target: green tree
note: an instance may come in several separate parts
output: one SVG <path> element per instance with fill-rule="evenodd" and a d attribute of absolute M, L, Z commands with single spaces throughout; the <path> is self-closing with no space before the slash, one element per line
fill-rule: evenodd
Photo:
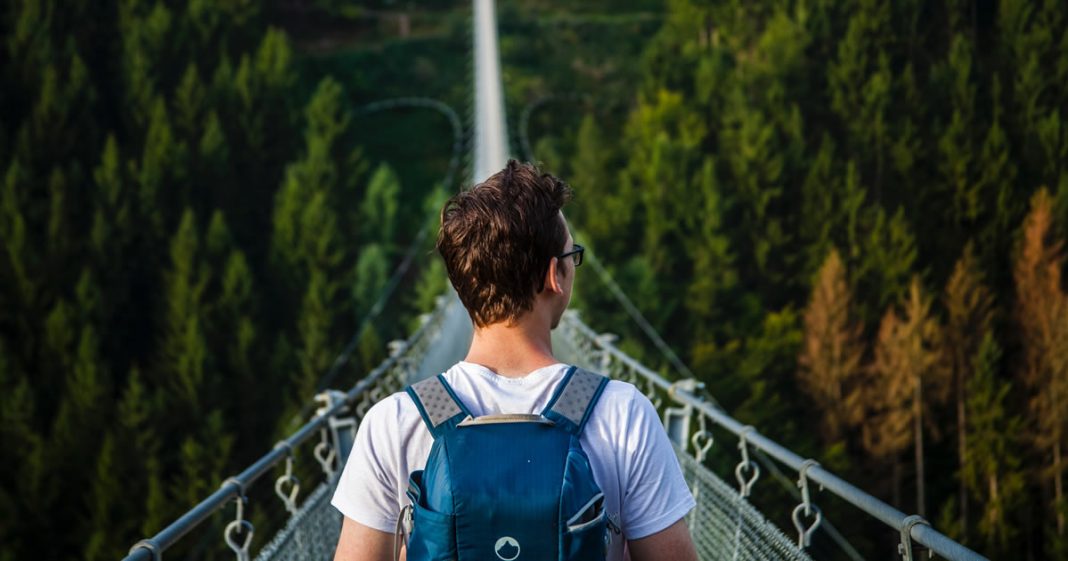
<path fill-rule="evenodd" d="M 35 285 L 31 280 L 32 270 L 31 249 L 27 237 L 27 223 L 23 213 L 22 195 L 24 178 L 21 166 L 16 159 L 7 169 L 0 194 L 0 237 L 2 237 L 6 255 L 5 277 L 15 280 L 10 289 L 2 291 L 7 293 L 4 310 L 16 310 L 34 301 Z"/>
<path fill-rule="evenodd" d="M 958 34 L 953 37 L 948 59 L 944 70 L 953 110 L 951 121 L 945 128 L 938 142 L 939 168 L 945 184 L 949 189 L 949 204 L 945 205 L 952 230 L 948 236 L 943 236 L 948 243 L 956 245 L 964 232 L 971 229 L 976 222 L 985 212 L 985 200 L 981 197 L 980 184 L 975 180 L 973 158 L 977 151 L 973 139 L 977 136 L 973 130 L 975 98 L 975 87 L 972 82 L 972 43 L 966 36 Z"/>
<path fill-rule="evenodd" d="M 698 341 L 711 337 L 736 335 L 730 327 L 732 323 L 740 323 L 741 315 L 745 311 L 739 301 L 739 276 L 734 264 L 737 258 L 731 246 L 731 240 L 725 231 L 724 216 L 727 206 L 722 195 L 712 160 L 707 159 L 697 184 L 703 205 L 700 211 L 701 219 L 692 225 L 695 231 L 687 240 L 686 251 L 693 263 L 692 281 L 688 286 L 685 306 L 693 316 L 692 320 Z"/>
<path fill-rule="evenodd" d="M 968 436 L 967 460 L 962 463 L 961 476 L 971 497 L 979 507 L 976 527 L 988 554 L 1007 553 L 1012 539 L 1018 532 L 1012 519 L 1025 498 L 1025 482 L 1020 460 L 1018 436 L 1023 428 L 1022 419 L 1011 412 L 1009 402 L 1011 384 L 997 378 L 1002 352 L 989 331 L 984 336 L 974 359 L 973 376 L 967 381 Z"/>
<path fill-rule="evenodd" d="M 398 178 L 392 169 L 384 163 L 379 165 L 372 175 L 368 184 L 366 192 L 360 204 L 360 218 L 362 239 L 368 241 L 376 241 L 387 246 L 393 243 L 396 233 L 396 225 L 398 206 L 398 197 L 401 189 Z"/>
<path fill-rule="evenodd" d="M 170 262 L 164 280 L 164 308 L 162 332 L 158 362 L 158 375 L 171 394 L 173 402 L 180 407 L 172 419 L 179 427 L 185 418 L 196 418 L 205 413 L 206 401 L 212 393 L 205 378 L 208 356 L 203 317 L 203 297 L 209 281 L 209 273 L 203 263 L 195 215 L 187 208 L 170 243 Z"/>
<path fill-rule="evenodd" d="M 960 469 L 965 471 L 968 455 L 968 396 L 967 389 L 974 372 L 975 361 L 980 345 L 989 335 L 993 318 L 993 298 L 985 284 L 975 256 L 974 245 L 968 243 L 945 287 L 943 300 L 947 315 L 943 351 L 953 378 L 956 408 L 958 450 Z M 965 481 L 961 477 L 959 495 L 961 526 L 965 539 L 969 530 L 969 517 L 968 494 Z"/>

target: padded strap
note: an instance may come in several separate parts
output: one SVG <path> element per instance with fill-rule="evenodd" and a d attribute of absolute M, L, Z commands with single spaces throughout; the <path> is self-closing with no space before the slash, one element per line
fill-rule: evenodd
<path fill-rule="evenodd" d="M 609 381 L 607 377 L 576 367 L 572 366 L 558 386 L 542 415 L 561 425 L 567 430 L 576 436 L 580 435 L 591 413 Z"/>
<path fill-rule="evenodd" d="M 461 421 L 471 414 L 455 394 L 442 375 L 420 381 L 407 387 L 406 391 L 415 403 L 424 422 L 435 439 L 444 431 L 453 429 Z"/>

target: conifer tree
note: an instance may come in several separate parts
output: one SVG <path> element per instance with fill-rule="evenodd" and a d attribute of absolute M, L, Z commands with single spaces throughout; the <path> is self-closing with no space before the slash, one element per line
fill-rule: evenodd
<path fill-rule="evenodd" d="M 683 186 L 689 184 L 688 176 L 693 168 L 695 149 L 705 135 L 705 126 L 698 116 L 685 105 L 680 94 L 664 90 L 656 93 L 653 99 L 643 100 L 628 121 L 625 134 L 628 144 L 633 147 L 628 165 L 623 172 L 629 182 L 630 194 L 643 204 L 641 209 L 634 209 L 639 215 L 641 238 L 635 241 L 643 247 L 643 254 L 656 273 L 670 273 L 673 269 L 674 259 L 666 247 L 677 234 L 678 224 L 673 218 L 687 213 L 684 189 L 673 189 L 668 186 Z"/>
<path fill-rule="evenodd" d="M 736 257 L 731 247 L 731 241 L 725 232 L 724 221 L 725 205 L 716 176 L 713 160 L 707 159 L 697 184 L 703 206 L 700 213 L 702 217 L 694 227 L 693 240 L 685 250 L 692 256 L 693 266 L 692 280 L 688 288 L 685 306 L 694 316 L 693 320 L 698 340 L 717 334 L 729 333 L 727 317 L 737 318 L 740 312 L 738 303 L 733 300 L 737 299 L 739 280 L 735 265 Z"/>
<path fill-rule="evenodd" d="M 1021 469 L 1018 438 L 1023 427 L 1022 419 L 1009 410 L 1010 383 L 1000 380 L 997 375 L 1002 354 L 991 333 L 987 330 L 973 358 L 973 376 L 967 381 L 968 439 L 969 443 L 960 476 L 976 505 L 978 518 L 976 527 L 988 554 L 995 557 L 1008 554 L 1009 542 L 1018 532 L 1011 520 L 1025 498 L 1025 483 Z"/>
<path fill-rule="evenodd" d="M 398 207 L 398 198 L 401 188 L 396 174 L 388 164 L 381 163 L 371 176 L 366 192 L 360 205 L 360 218 L 362 239 L 369 242 L 375 241 L 383 244 L 387 247 L 394 242 Z"/>
<path fill-rule="evenodd" d="M 203 298 L 208 282 L 208 273 L 202 261 L 200 245 L 194 213 L 187 208 L 171 241 L 170 260 L 164 283 L 163 339 L 160 344 L 158 375 L 171 394 L 173 402 L 180 405 L 177 414 L 172 417 L 180 426 L 185 417 L 196 418 L 205 413 L 205 401 L 211 394 L 206 383 L 205 372 L 208 355 L 204 333 Z"/>
<path fill-rule="evenodd" d="M 331 330 L 333 323 L 333 311 L 331 307 L 333 296 L 330 286 L 330 282 L 322 270 L 312 270 L 298 320 L 298 329 L 300 340 L 300 348 L 298 352 L 300 367 L 294 380 L 296 389 L 295 394 L 297 402 L 291 405 L 298 410 L 301 403 L 305 403 L 314 396 L 318 379 L 327 371 L 333 358 L 331 354 L 335 349 L 331 345 Z"/>
<path fill-rule="evenodd" d="M 893 215 L 889 215 L 880 205 L 863 210 L 861 216 L 865 223 L 860 231 L 861 237 L 856 248 L 855 258 L 857 263 L 855 275 L 858 293 L 866 294 L 867 298 L 861 308 L 865 319 L 874 319 L 878 313 L 907 293 L 909 281 L 917 255 L 916 241 L 906 217 L 903 207 L 899 207 Z"/>
<path fill-rule="evenodd" d="M 137 177 L 140 209 L 149 225 L 151 235 L 162 237 L 162 230 L 165 219 L 170 218 L 161 214 L 161 209 L 174 205 L 183 206 L 188 203 L 184 190 L 179 192 L 172 190 L 188 171 L 184 169 L 185 145 L 175 138 L 172 130 L 166 105 L 162 98 L 156 98 L 152 106 L 149 122 L 140 163 L 137 169 Z"/>
<path fill-rule="evenodd" d="M 174 128 L 177 134 L 188 143 L 194 142 L 199 135 L 200 126 L 206 109 L 207 99 L 207 92 L 200 78 L 198 67 L 195 62 L 189 62 L 174 94 Z"/>
<path fill-rule="evenodd" d="M 126 183 L 127 179 L 121 159 L 118 143 L 114 134 L 109 133 L 99 163 L 92 173 L 96 186 L 97 200 L 94 205 L 94 215 L 90 235 L 90 246 L 95 257 L 101 264 L 105 270 L 114 264 L 114 254 L 125 247 L 131 228 L 131 212 L 126 196 Z"/>
<path fill-rule="evenodd" d="M 907 297 L 902 303 L 902 315 L 900 319 L 893 310 L 888 311 L 881 324 L 871 367 L 871 376 L 865 401 L 875 413 L 874 422 L 865 423 L 864 441 L 869 449 L 878 455 L 894 457 L 906 444 L 909 424 L 914 446 L 917 484 L 917 512 L 922 516 L 926 511 L 924 424 L 930 417 L 931 405 L 944 400 L 946 391 L 944 362 L 941 354 L 942 330 L 931 312 L 931 300 L 923 294 L 918 277 L 913 277 Z"/>
<path fill-rule="evenodd" d="M 832 108 L 848 131 L 847 146 L 859 151 L 848 154 L 855 159 L 874 153 L 873 172 L 875 179 L 876 201 L 880 200 L 878 193 L 881 186 L 879 182 L 886 144 L 890 91 L 889 56 L 881 47 L 890 17 L 890 5 L 868 0 L 851 5 L 848 23 L 837 45 L 835 59 L 827 66 L 827 82 Z M 871 152 L 861 152 L 862 147 L 870 147 Z"/>
<path fill-rule="evenodd" d="M 149 123 L 157 95 L 159 77 L 156 73 L 171 24 L 171 14 L 164 3 L 156 2 L 150 11 L 145 9 L 146 3 L 131 1 L 118 2 L 118 31 L 121 37 L 121 62 L 122 92 L 125 106 L 134 128 L 141 128 Z"/>
<path fill-rule="evenodd" d="M 597 219 L 601 213 L 596 212 L 596 208 L 604 204 L 606 199 L 613 194 L 609 169 L 611 157 L 610 146 L 593 114 L 587 113 L 580 124 L 576 138 L 574 155 L 570 160 L 570 182 L 582 192 L 571 211 L 575 223 L 582 224 L 584 231 L 597 240 L 610 238 L 612 232 L 600 230 L 601 223 Z"/>
<path fill-rule="evenodd" d="M 4 341 L 0 339 L 0 446 L 7 450 L 6 461 L 0 463 L 0 515 L 6 522 L 0 526 L 0 556 L 13 560 L 24 557 L 34 547 L 33 540 L 39 530 L 33 523 L 47 513 L 47 507 L 41 504 L 49 466 L 43 461 L 46 440 L 35 427 L 38 417 L 33 387 L 26 376 L 17 371 Z"/>
<path fill-rule="evenodd" d="M 985 212 L 985 202 L 979 190 L 980 185 L 974 179 L 973 160 L 976 150 L 973 144 L 972 122 L 974 118 L 975 87 L 972 83 L 972 44 L 966 36 L 957 33 L 953 38 L 945 71 L 948 76 L 951 103 L 953 108 L 952 118 L 942 134 L 938 142 L 940 160 L 939 167 L 946 184 L 950 188 L 948 209 L 953 230 L 953 236 L 943 236 L 943 242 L 954 244 L 964 230 L 976 222 Z"/>
<path fill-rule="evenodd" d="M 363 246 L 362 251 L 357 260 L 353 290 L 353 301 L 356 312 L 356 317 L 362 317 L 369 312 L 388 281 L 389 273 L 387 259 L 385 250 L 381 244 L 371 243 Z"/>
<path fill-rule="evenodd" d="M 1018 170 L 1012 154 L 1010 143 L 1002 115 L 1001 86 L 996 74 L 991 81 L 991 123 L 983 139 L 978 162 L 980 168 L 977 181 L 982 198 L 992 201 L 989 218 L 979 226 L 979 248 L 989 269 L 995 272 L 1010 268 L 1006 266 L 991 267 L 992 263 L 1006 263 L 1011 247 L 1011 233 L 1024 209 L 1012 196 Z"/>
<path fill-rule="evenodd" d="M 5 277 L 13 279 L 12 285 L 2 292 L 7 292 L 5 316 L 33 301 L 36 290 L 32 281 L 31 257 L 32 251 L 27 238 L 27 223 L 23 213 L 23 171 L 19 162 L 15 159 L 8 168 L 0 192 L 0 234 L 5 251 Z"/>
<path fill-rule="evenodd" d="M 953 379 L 956 407 L 958 453 L 962 474 L 966 467 L 968 448 L 967 389 L 974 372 L 975 359 L 985 338 L 991 337 L 988 333 L 991 327 L 993 312 L 993 298 L 985 283 L 976 259 L 973 245 L 969 243 L 965 249 L 946 285 L 943 300 L 947 315 L 944 343 L 944 354 Z M 969 527 L 968 495 L 963 477 L 960 481 L 959 502 L 961 525 L 966 538 Z"/>
<path fill-rule="evenodd" d="M 1068 420 L 1068 343 L 1068 297 L 1063 290 L 1061 277 L 1064 266 L 1063 241 L 1052 237 L 1052 216 L 1053 200 L 1044 187 L 1031 197 L 1031 209 L 1024 222 L 1014 269 L 1016 296 L 1015 314 L 1024 355 L 1018 370 L 1020 376 L 1030 393 L 1030 420 L 1035 431 L 1035 447 L 1050 453 L 1051 465 L 1047 473 L 1054 495 L 1054 509 L 1058 533 L 1064 533 L 1065 515 L 1057 510 L 1064 499 L 1063 477 L 1064 451 L 1068 434 L 1065 424 Z"/>
<path fill-rule="evenodd" d="M 92 325 L 87 325 L 82 328 L 77 347 L 77 354 L 66 383 L 49 439 L 48 449 L 50 453 L 48 475 L 53 495 L 44 498 L 46 505 L 55 509 L 53 522 L 77 530 L 67 533 L 49 545 L 58 552 L 82 547 L 88 533 L 77 521 L 90 515 L 84 499 L 71 504 L 65 504 L 69 498 L 58 492 L 62 489 L 88 489 L 93 474 L 84 468 L 83 463 L 97 457 L 97 437 L 104 430 L 107 420 L 106 413 L 110 407 L 111 384 L 99 355 L 99 340 Z"/>
<path fill-rule="evenodd" d="M 919 277 L 913 277 L 909 289 L 909 298 L 905 303 L 905 326 L 908 347 L 902 349 L 907 355 L 905 366 L 912 388 L 911 412 L 916 464 L 916 512 L 923 516 L 927 510 L 924 435 L 925 421 L 930 423 L 932 405 L 944 402 L 948 391 L 945 367 L 942 355 L 943 333 L 937 319 L 931 312 L 931 300 L 923 293 Z"/>
<path fill-rule="evenodd" d="M 910 421 L 907 403 L 911 392 L 906 379 L 897 375 L 897 365 L 892 362 L 899 358 L 892 350 L 901 347 L 902 321 L 892 307 L 883 315 L 874 344 L 875 363 L 866 369 L 865 383 L 860 393 L 867 409 L 866 418 L 862 433 L 862 442 L 868 453 L 878 460 L 892 462 L 892 504 L 901 504 L 900 483 L 901 477 L 900 452 L 908 446 Z M 888 377 L 885 369 L 891 369 Z"/>
<path fill-rule="evenodd" d="M 863 224 L 863 206 L 866 196 L 864 188 L 860 183 L 859 171 L 855 162 L 851 160 L 847 163 L 844 174 L 834 165 L 836 149 L 833 139 L 826 135 L 802 185 L 802 199 L 800 204 L 799 231 L 807 256 L 802 268 L 815 274 L 831 247 L 848 247 L 848 259 L 855 260 L 860 256 L 861 228 Z"/>
<path fill-rule="evenodd" d="M 773 293 L 769 286 L 784 282 L 781 277 L 784 267 L 772 267 L 773 256 L 782 261 L 790 257 L 781 249 L 787 240 L 781 219 L 775 209 L 783 196 L 784 143 L 777 128 L 762 108 L 753 106 L 744 90 L 737 88 L 730 93 L 722 122 L 720 141 L 723 145 L 734 147 L 725 154 L 725 165 L 729 171 L 734 192 L 732 198 L 740 217 L 742 246 L 740 252 L 751 257 L 754 270 L 753 278 L 760 279 L 762 293 L 769 296 Z"/>
<path fill-rule="evenodd" d="M 815 278 L 811 298 L 804 314 L 804 336 L 798 361 L 798 380 L 801 390 L 809 395 L 822 415 L 823 440 L 830 443 L 837 442 L 860 417 L 853 387 L 860 370 L 864 349 L 860 339 L 861 328 L 852 317 L 851 304 L 851 292 L 846 281 L 846 271 L 836 249 L 832 249 Z"/>
<path fill-rule="evenodd" d="M 84 547 L 85 560 L 94 561 L 112 558 L 122 548 L 121 536 L 117 534 L 116 521 L 123 513 L 116 508 L 124 492 L 123 482 L 116 470 L 119 455 L 113 433 L 109 431 L 104 435 L 95 464 L 94 475 L 88 501 L 89 519 L 91 523 L 91 529 Z"/>

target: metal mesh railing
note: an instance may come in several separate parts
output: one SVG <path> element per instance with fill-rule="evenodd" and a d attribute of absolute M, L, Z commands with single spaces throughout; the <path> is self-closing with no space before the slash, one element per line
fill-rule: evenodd
<path fill-rule="evenodd" d="M 776 560 L 809 561 L 810 557 L 797 547 L 796 541 L 788 537 L 739 494 L 737 489 L 729 485 L 699 462 L 690 454 L 676 447 L 676 451 L 685 479 L 690 485 L 697 504 L 687 520 L 700 559 L 707 561 L 718 560 L 745 561 L 765 561 Z"/>
<path fill-rule="evenodd" d="M 807 561 L 811 558 L 798 547 L 797 540 L 789 538 L 740 494 L 739 489 L 728 484 L 701 463 L 707 449 L 702 442 L 697 441 L 692 454 L 676 444 L 675 449 L 682 470 L 696 501 L 696 506 L 688 518 L 689 528 L 700 559 L 707 561 L 725 560 L 734 561 Z M 575 312 L 568 312 L 554 334 L 554 349 L 559 359 L 632 383 L 646 394 L 663 414 L 665 405 L 659 395 L 659 389 L 654 380 L 604 351 L 613 336 L 596 334 L 582 323 Z M 688 444 L 688 435 L 681 439 Z"/>
<path fill-rule="evenodd" d="M 312 493 L 289 519 L 286 525 L 264 546 L 256 557 L 256 561 L 322 561 L 332 559 L 339 536 L 342 519 L 341 513 L 331 506 L 330 502 L 335 486 L 324 482 Z"/>

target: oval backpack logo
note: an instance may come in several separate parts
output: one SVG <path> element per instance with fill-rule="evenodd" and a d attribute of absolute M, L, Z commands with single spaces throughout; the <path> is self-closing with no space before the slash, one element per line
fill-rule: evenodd
<path fill-rule="evenodd" d="M 520 551 L 520 546 L 517 540 L 509 536 L 504 536 L 497 540 L 494 547 L 497 557 L 503 561 L 513 561 L 519 557 Z"/>

